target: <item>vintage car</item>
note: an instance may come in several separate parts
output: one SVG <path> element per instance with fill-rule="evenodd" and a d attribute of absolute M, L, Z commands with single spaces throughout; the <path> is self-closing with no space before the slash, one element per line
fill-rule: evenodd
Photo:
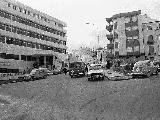
<path fill-rule="evenodd" d="M 22 76 L 19 77 L 19 79 L 26 80 L 31 80 L 43 78 L 44 80 L 48 75 L 48 69 L 46 68 L 35 68 L 31 70 L 26 71 L 28 72 Z"/>
<path fill-rule="evenodd" d="M 104 66 L 101 64 L 90 64 L 92 65 L 88 66 L 88 71 L 87 75 L 88 77 L 88 81 L 100 80 L 104 80 L 105 77 L 104 72 Z"/>
<path fill-rule="evenodd" d="M 154 74 L 158 75 L 158 66 L 154 64 L 154 62 L 149 60 L 145 60 L 143 61 L 139 61 L 135 63 L 131 74 L 132 74 L 133 77 L 140 76 L 144 76 L 149 77 Z"/>

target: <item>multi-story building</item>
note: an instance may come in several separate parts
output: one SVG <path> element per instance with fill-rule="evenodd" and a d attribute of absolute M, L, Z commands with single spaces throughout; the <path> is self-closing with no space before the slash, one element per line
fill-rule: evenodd
<path fill-rule="evenodd" d="M 144 42 L 145 44 L 145 50 L 146 56 L 154 56 L 158 58 L 159 60 L 160 56 L 160 21 L 155 21 L 148 23 L 144 23 L 143 26 Z"/>
<path fill-rule="evenodd" d="M 29 7 L 18 2 L 7 0 L 1 0 L 0 3 L 0 73 L 3 72 L 18 72 L 24 70 L 28 68 L 33 67 L 33 64 L 36 63 L 40 65 L 56 65 L 61 62 L 61 58 L 65 58 L 66 54 L 66 39 L 67 41 L 66 34 L 66 30 L 63 28 L 66 27 L 66 23 L 63 22 L 55 18 L 36 10 Z"/>
<path fill-rule="evenodd" d="M 143 27 L 143 23 L 148 23 L 154 20 L 152 20 L 152 19 L 145 14 L 143 15 L 141 14 L 141 10 L 137 10 L 139 11 L 134 11 L 130 12 L 117 14 L 112 16 L 111 18 L 106 18 L 106 21 L 110 24 L 105 28 L 111 33 L 107 35 L 107 37 L 110 42 L 110 44 L 108 44 L 108 49 L 110 49 L 111 53 L 115 55 L 113 56 L 136 56 L 145 55 L 145 47 L 144 38 Z"/>

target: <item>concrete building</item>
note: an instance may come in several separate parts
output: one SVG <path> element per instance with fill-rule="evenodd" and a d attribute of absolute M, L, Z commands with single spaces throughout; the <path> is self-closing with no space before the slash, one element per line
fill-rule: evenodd
<path fill-rule="evenodd" d="M 115 56 L 139 56 L 147 54 L 145 53 L 145 49 L 144 36 L 143 30 L 144 24 L 142 23 L 148 23 L 154 20 L 152 20 L 152 19 L 145 14 L 143 15 L 141 14 L 141 10 L 137 10 L 139 11 L 134 11 L 125 13 L 121 13 L 114 15 L 110 18 L 106 18 L 106 22 L 107 21 L 109 25 L 106 26 L 106 29 L 111 33 L 107 35 L 107 37 L 110 42 L 111 43 L 107 45 L 107 48 L 110 49 L 111 53 Z"/>
<path fill-rule="evenodd" d="M 160 58 L 160 21 L 155 21 L 148 23 L 144 23 L 143 26 L 144 42 L 145 44 L 145 50 L 146 56 L 154 56 L 158 58 Z"/>
<path fill-rule="evenodd" d="M 36 63 L 39 65 L 57 65 L 59 66 L 63 60 L 63 57 L 65 60 L 66 54 L 66 39 L 67 41 L 66 34 L 66 30 L 63 28 L 66 27 L 66 23 L 63 22 L 55 18 L 36 10 L 29 7 L 18 2 L 7 0 L 1 0 L 0 3 L 0 63 L 1 67 L 0 68 L 0 72 L 17 72 L 25 70 L 28 68 L 33 67 L 33 64 Z"/>

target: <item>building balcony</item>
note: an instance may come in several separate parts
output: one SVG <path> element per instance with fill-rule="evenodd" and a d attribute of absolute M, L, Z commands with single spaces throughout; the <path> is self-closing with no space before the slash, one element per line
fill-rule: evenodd
<path fill-rule="evenodd" d="M 113 34 L 109 34 L 105 36 L 107 37 L 107 39 L 111 41 L 112 39 L 113 41 Z"/>
<path fill-rule="evenodd" d="M 114 44 L 112 43 L 108 44 L 107 45 L 107 49 L 114 49 Z"/>
<path fill-rule="evenodd" d="M 113 25 L 107 25 L 106 28 L 110 33 L 113 29 Z"/>
<path fill-rule="evenodd" d="M 109 24 L 110 23 L 112 19 L 110 18 L 106 18 L 106 20 Z"/>

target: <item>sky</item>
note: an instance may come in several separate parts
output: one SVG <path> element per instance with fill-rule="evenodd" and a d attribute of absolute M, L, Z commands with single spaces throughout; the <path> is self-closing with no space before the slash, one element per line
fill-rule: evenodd
<path fill-rule="evenodd" d="M 133 11 L 142 10 L 142 14 L 146 14 L 152 18 L 155 19 L 160 19 L 160 0 L 16 0 L 18 1 L 37 10 L 38 10 L 47 14 L 54 17 L 67 23 L 67 27 L 65 28 L 67 31 L 67 43 L 68 51 L 70 51 L 74 49 L 78 49 L 80 47 L 88 47 L 92 48 L 101 47 L 105 47 L 109 42 L 106 37 L 107 32 L 106 27 L 107 23 L 105 19 L 110 17 L 116 14 L 125 12 L 129 12 Z M 98 42 L 98 35 L 100 36 L 99 39 L 99 45 Z M 85 23 L 90 23 L 88 24 Z"/>

